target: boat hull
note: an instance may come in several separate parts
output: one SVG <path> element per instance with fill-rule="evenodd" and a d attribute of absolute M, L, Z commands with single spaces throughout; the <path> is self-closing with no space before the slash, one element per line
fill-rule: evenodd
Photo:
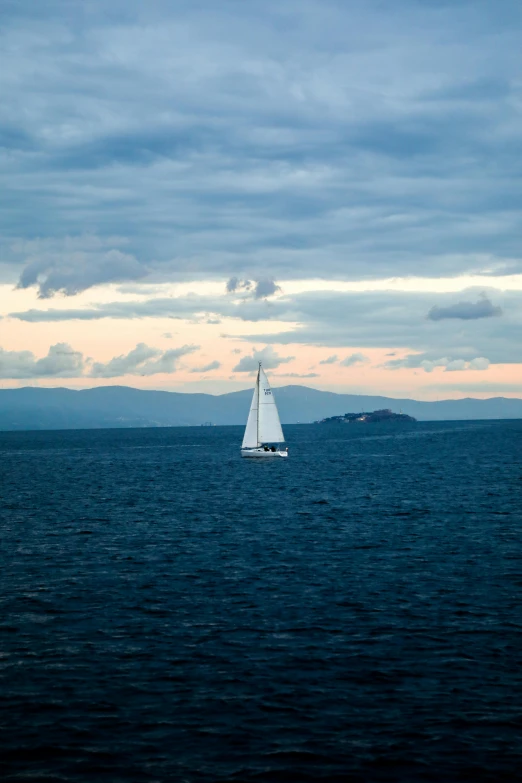
<path fill-rule="evenodd" d="M 269 450 L 267 451 L 263 448 L 253 448 L 251 449 L 241 449 L 241 456 L 245 458 L 275 458 L 279 457 L 288 458 L 288 451 L 282 451 L 278 450 L 274 451 Z"/>

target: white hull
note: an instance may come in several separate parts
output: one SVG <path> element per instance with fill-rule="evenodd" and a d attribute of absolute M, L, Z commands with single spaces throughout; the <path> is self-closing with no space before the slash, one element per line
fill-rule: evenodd
<path fill-rule="evenodd" d="M 241 449 L 241 456 L 247 458 L 268 458 L 281 457 L 288 458 L 288 452 L 279 450 L 273 451 L 269 450 L 265 452 L 265 449 L 261 447 L 262 448 Z"/>

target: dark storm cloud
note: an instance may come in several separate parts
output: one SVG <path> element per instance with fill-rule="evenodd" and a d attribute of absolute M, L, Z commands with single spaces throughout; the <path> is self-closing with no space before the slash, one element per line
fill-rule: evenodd
<path fill-rule="evenodd" d="M 430 320 L 437 321 L 448 319 L 474 320 L 476 319 L 493 317 L 502 315 L 502 308 L 494 305 L 484 294 L 478 301 L 474 302 L 461 301 L 446 307 L 433 306 L 427 315 Z"/>
<path fill-rule="evenodd" d="M 0 129 L 4 153 L 0 163 L 3 182 L 2 275 L 23 287 L 35 286 L 44 297 L 60 292 L 70 295 L 101 283 L 150 279 L 154 281 L 205 278 L 269 280 L 302 277 L 369 278 L 405 275 L 454 275 L 468 270 L 502 274 L 522 269 L 519 244 L 520 224 L 521 124 L 517 109 L 521 76 L 521 3 L 505 0 L 500 14 L 494 4 L 401 0 L 389 5 L 375 0 L 287 2 L 284 14 L 276 0 L 178 2 L 115 0 L 109 6 L 99 0 L 64 2 L 20 0 L 3 8 L 0 36 L 1 99 L 6 119 Z"/>

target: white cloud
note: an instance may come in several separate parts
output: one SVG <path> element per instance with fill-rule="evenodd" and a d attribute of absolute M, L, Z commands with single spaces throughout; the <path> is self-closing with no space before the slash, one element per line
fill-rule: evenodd
<path fill-rule="evenodd" d="M 68 343 L 57 343 L 49 348 L 47 356 L 37 359 L 31 351 L 6 351 L 0 347 L 0 377 L 4 379 L 55 378 L 62 378 L 77 377 L 82 374 L 85 364 L 82 353 L 75 351 Z"/>
<path fill-rule="evenodd" d="M 456 371 L 462 371 L 467 369 L 468 363 L 461 359 L 457 359 L 446 362 L 448 363 L 445 366 L 445 372 Z"/>
<path fill-rule="evenodd" d="M 340 362 L 341 366 L 348 367 L 365 363 L 369 361 L 368 357 L 360 353 L 355 353 L 348 356 Z"/>
<path fill-rule="evenodd" d="M 335 354 L 329 356 L 323 360 L 322 360 L 318 363 L 322 365 L 327 365 L 336 363 L 338 360 L 338 356 Z"/>
<path fill-rule="evenodd" d="M 252 355 L 243 356 L 239 361 L 237 365 L 233 368 L 233 372 L 248 372 L 257 371 L 260 362 L 264 369 L 274 369 L 285 363 L 291 362 L 294 358 L 293 356 L 283 357 L 278 354 L 271 346 L 267 346 L 260 350 L 253 349 Z"/>
<path fill-rule="evenodd" d="M 423 359 L 421 355 L 410 355 L 404 359 L 387 362 L 388 369 L 399 369 L 402 367 L 419 367 L 428 373 L 432 372 L 435 368 L 444 368 L 444 372 L 472 370 L 479 371 L 483 371 L 488 369 L 490 365 L 490 361 L 484 357 L 476 357 L 468 361 L 461 358 L 453 358 L 443 357 L 436 359 Z"/>
<path fill-rule="evenodd" d="M 90 360 L 85 358 L 81 352 L 74 350 L 68 343 L 58 343 L 51 346 L 46 356 L 37 359 L 31 351 L 10 351 L 0 348 L 0 378 L 9 379 L 98 377 L 103 378 L 118 377 L 126 375 L 143 375 L 148 376 L 161 373 L 175 373 L 180 358 L 197 350 L 200 346 L 188 345 L 165 351 L 140 343 L 126 355 L 117 356 L 105 363 L 96 362 L 89 368 Z M 215 369 L 220 366 L 219 362 L 213 362 L 198 372 Z"/>
<path fill-rule="evenodd" d="M 190 373 L 203 373 L 211 371 L 218 369 L 222 366 L 220 361 L 215 360 L 201 367 L 194 368 L 190 369 Z"/>
<path fill-rule="evenodd" d="M 490 361 L 485 357 L 477 357 L 471 360 L 468 365 L 469 369 L 474 370 L 483 371 L 488 369 L 490 365 Z"/>
<path fill-rule="evenodd" d="M 127 354 L 115 357 L 106 363 L 97 362 L 93 364 L 90 373 L 90 377 L 100 377 L 104 378 L 119 377 L 126 375 L 139 375 L 148 376 L 161 373 L 172 373 L 176 372 L 179 359 L 183 356 L 192 353 L 200 347 L 193 345 L 186 345 L 179 348 L 165 351 L 150 347 L 143 343 L 139 343 L 136 347 Z"/>

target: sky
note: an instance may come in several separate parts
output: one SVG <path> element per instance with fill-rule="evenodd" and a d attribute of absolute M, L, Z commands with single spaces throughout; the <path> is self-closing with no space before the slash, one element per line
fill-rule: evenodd
<path fill-rule="evenodd" d="M 522 4 L 516 0 L 285 0 L 220 0 L 110 0 L 3 0 L 0 11 L 0 387 L 35 385 L 81 388 L 108 384 L 218 394 L 252 386 L 254 369 L 261 360 L 274 385 L 302 384 L 333 391 L 431 399 L 522 395 Z"/>

